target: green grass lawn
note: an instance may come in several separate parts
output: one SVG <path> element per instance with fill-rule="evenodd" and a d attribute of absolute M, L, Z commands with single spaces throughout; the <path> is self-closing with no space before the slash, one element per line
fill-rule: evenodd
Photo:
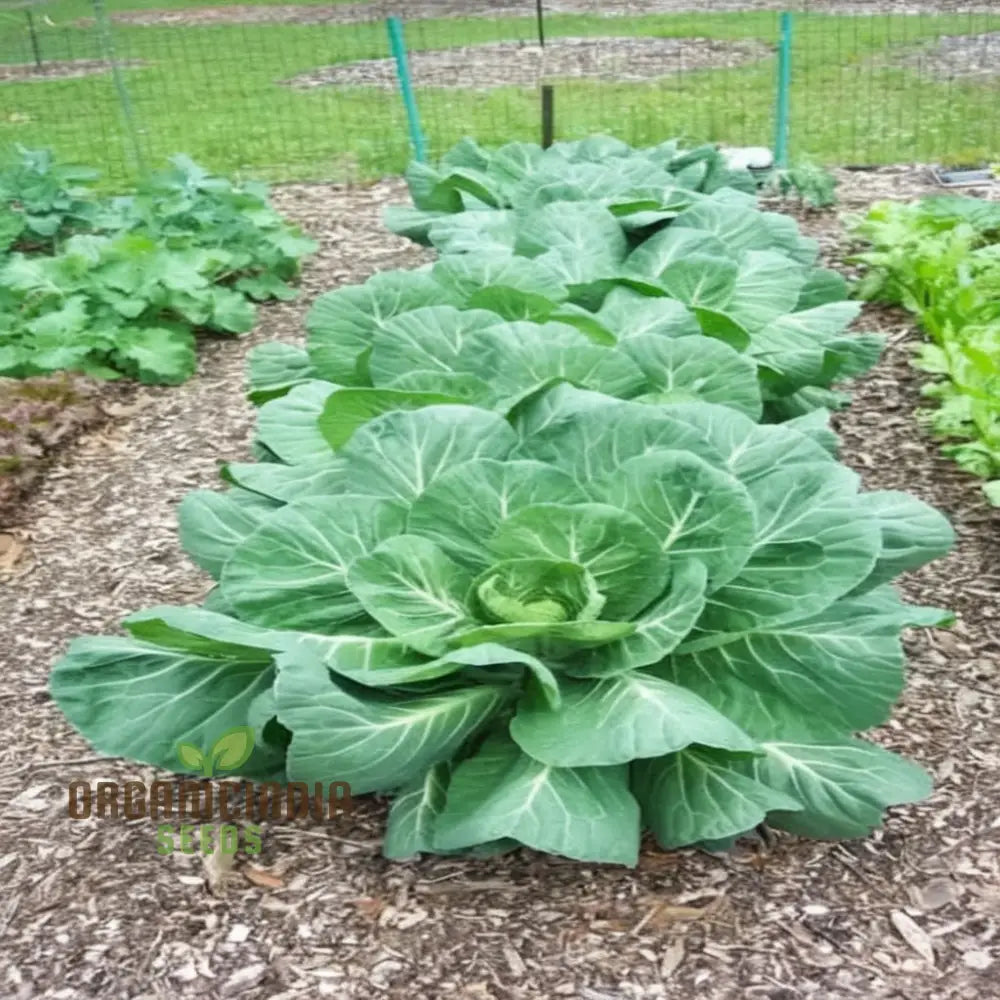
<path fill-rule="evenodd" d="M 286 89 L 275 82 L 326 64 L 389 56 L 383 23 L 343 26 L 248 25 L 189 28 L 115 27 L 113 40 L 119 58 L 145 60 L 145 67 L 123 70 L 142 154 L 153 166 L 175 151 L 184 151 L 217 170 L 278 180 L 369 178 L 401 170 L 410 156 L 405 117 L 398 95 L 371 88 Z M 955 162 L 1000 158 L 1000 82 L 936 83 L 893 64 L 894 51 L 941 35 L 1000 29 L 1000 16 L 966 16 L 865 18 L 799 17 L 796 24 L 792 100 L 792 150 L 828 163 L 876 163 L 939 160 Z M 678 73 L 647 84 L 609 84 L 585 80 L 556 83 L 557 136 L 565 139 L 605 130 L 638 145 L 676 135 L 738 143 L 771 144 L 776 65 L 772 57 L 737 69 Z M 134 169 L 128 133 L 110 75 L 96 77 L 0 85 L 0 142 L 53 147 L 60 155 L 103 166 L 112 184 L 123 183 Z M 424 89 L 417 93 L 424 130 L 435 154 L 468 133 L 487 144 L 539 136 L 539 101 L 532 88 L 507 87 L 491 91 Z M 764 13 L 653 16 L 631 19 L 560 16 L 547 19 L 548 36 L 645 35 L 777 39 L 777 15 Z M 406 30 L 410 48 L 422 49 L 535 37 L 532 18 L 413 21 Z M 87 0 L 66 0 L 43 8 L 58 25 L 39 27 L 45 59 L 94 58 L 101 53 L 96 32 L 70 27 L 69 20 L 87 14 Z M 0 25 L 0 62 L 30 61 L 30 46 L 17 12 L 7 11 Z M 115 0 L 114 9 L 195 5 L 187 0 Z"/>

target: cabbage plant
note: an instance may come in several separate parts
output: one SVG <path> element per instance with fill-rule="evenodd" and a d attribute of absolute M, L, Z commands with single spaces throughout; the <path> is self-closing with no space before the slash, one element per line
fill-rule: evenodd
<path fill-rule="evenodd" d="M 942 623 L 944 611 L 905 605 L 890 581 L 948 550 L 952 532 L 940 514 L 904 493 L 860 491 L 858 478 L 811 437 L 788 425 L 762 425 L 732 407 L 699 400 L 650 405 L 560 383 L 523 398 L 508 414 L 459 402 L 396 409 L 362 420 L 349 408 L 291 462 L 273 460 L 228 466 L 229 492 L 196 491 L 181 506 L 182 537 L 190 555 L 218 581 L 204 607 L 156 607 L 126 619 L 127 636 L 78 638 L 52 672 L 52 695 L 71 721 L 100 751 L 175 769 L 178 742 L 208 747 L 222 730 L 249 724 L 258 735 L 246 776 L 302 782 L 349 781 L 353 794 L 382 793 L 392 798 L 384 851 L 390 857 L 523 845 L 570 858 L 635 865 L 644 828 L 664 847 L 726 843 L 760 823 L 815 837 L 861 837 L 880 823 L 886 806 L 920 799 L 930 787 L 923 770 L 857 734 L 886 721 L 903 685 L 902 629 Z"/>

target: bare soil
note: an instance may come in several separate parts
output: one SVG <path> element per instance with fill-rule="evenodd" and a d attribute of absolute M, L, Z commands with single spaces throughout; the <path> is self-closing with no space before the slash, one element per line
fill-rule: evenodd
<path fill-rule="evenodd" d="M 181 554 L 175 531 L 175 505 L 188 490 L 216 483 L 218 461 L 247 455 L 253 414 L 241 397 L 246 350 L 266 338 L 302 342 L 302 313 L 315 294 L 382 269 L 420 264 L 426 253 L 385 232 L 377 219 L 382 205 L 405 197 L 397 181 L 362 190 L 300 185 L 276 190 L 277 205 L 321 240 L 321 252 L 307 266 L 303 300 L 262 309 L 259 328 L 247 339 L 206 344 L 196 378 L 179 387 L 140 390 L 126 422 L 82 440 L 52 471 L 23 520 L 24 552 L 0 584 L 0 616 L 7 636 L 0 693 L 5 732 L 0 747 L 0 992 L 4 1000 L 136 1000 L 240 997 L 246 1000 L 442 1000 L 687 1000 L 976 1000 L 993 995 L 1000 962 L 1000 736 L 996 721 L 1000 688 L 1000 513 L 987 507 L 976 483 L 944 458 L 914 422 L 920 381 L 906 360 L 917 335 L 903 312 L 869 308 L 862 325 L 890 333 L 891 349 L 876 371 L 856 385 L 854 405 L 838 419 L 847 459 L 872 488 L 904 488 L 939 506 L 953 519 L 960 539 L 955 553 L 905 581 L 907 596 L 957 610 L 954 629 L 911 636 L 910 686 L 895 718 L 876 738 L 931 768 L 937 789 L 926 803 L 893 811 L 884 830 L 861 842 L 823 843 L 781 837 L 771 849 L 748 843 L 727 857 L 645 847 L 637 870 L 567 862 L 523 851 L 493 861 L 435 857 L 400 865 L 379 857 L 384 805 L 368 799 L 349 822 L 332 826 L 271 823 L 259 858 L 238 858 L 232 871 L 182 854 L 158 857 L 149 821 L 71 821 L 66 814 L 66 784 L 72 780 L 151 780 L 151 769 L 97 757 L 68 727 L 45 691 L 50 664 L 74 634 L 108 632 L 128 611 L 153 604 L 194 602 L 208 582 Z M 844 208 L 860 209 L 875 197 L 908 197 L 931 189 L 921 171 L 842 172 Z M 842 256 L 842 231 L 834 215 L 810 213 L 801 217 L 832 260 Z"/>
<path fill-rule="evenodd" d="M 425 19 L 477 16 L 498 17 L 536 15 L 535 0 L 374 0 L 368 3 L 349 3 L 326 6 L 285 4 L 267 5 L 231 4 L 174 10 L 142 10 L 118 12 L 112 15 L 115 21 L 136 25 L 159 26 L 173 25 L 184 26 L 243 23 L 345 24 L 377 20 L 395 14 L 409 21 Z M 711 5 L 694 0 L 545 0 L 544 9 L 549 14 L 572 13 L 611 17 L 633 17 L 661 13 L 750 11 L 755 10 L 806 10 L 811 12 L 868 15 L 892 13 L 905 14 L 969 12 L 996 13 L 995 5 L 985 0 L 800 0 L 790 3 L 779 0 L 712 0 Z"/>
<path fill-rule="evenodd" d="M 0 64 L 0 83 L 24 82 L 81 77 L 111 72 L 112 65 L 106 60 L 80 59 L 78 60 L 65 60 L 45 61 L 40 68 L 36 63 L 16 64 Z M 145 64 L 144 60 L 119 60 L 118 65 L 123 68 L 135 68 Z"/>
<path fill-rule="evenodd" d="M 772 48 L 758 41 L 724 41 L 702 38 L 559 38 L 540 45 L 509 42 L 413 52 L 410 57 L 410 69 L 416 86 L 439 88 L 486 89 L 513 85 L 534 86 L 542 79 L 598 79 L 621 83 L 638 82 L 703 69 L 730 68 L 770 56 Z M 301 74 L 283 83 L 299 89 L 333 85 L 370 86 L 393 91 L 398 85 L 397 70 L 393 59 L 376 59 L 333 65 Z"/>

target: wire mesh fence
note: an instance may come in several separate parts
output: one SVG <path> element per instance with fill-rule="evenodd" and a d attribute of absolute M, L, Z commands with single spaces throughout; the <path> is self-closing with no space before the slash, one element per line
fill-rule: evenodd
<path fill-rule="evenodd" d="M 400 171 L 412 154 L 414 122 L 402 97 L 386 19 L 395 16 L 402 22 L 416 113 L 431 158 L 468 133 L 485 143 L 540 139 L 540 86 L 553 86 L 555 138 L 607 132 L 639 146 L 672 136 L 771 147 L 779 130 L 781 14 L 791 13 L 787 95 L 789 155 L 842 166 L 912 161 L 979 165 L 1000 158 L 1000 5 L 937 0 L 812 0 L 790 4 L 774 0 L 439 0 L 301 0 L 280 4 L 258 0 L 209 6 L 197 0 L 17 0 L 0 4 L 0 143 L 50 147 L 62 156 L 101 165 L 114 184 L 180 150 L 215 169 L 282 180 L 360 180 Z"/>

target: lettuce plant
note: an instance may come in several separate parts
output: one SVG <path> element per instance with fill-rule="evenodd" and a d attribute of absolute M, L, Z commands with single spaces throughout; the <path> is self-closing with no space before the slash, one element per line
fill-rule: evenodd
<path fill-rule="evenodd" d="M 854 234 L 871 245 L 854 259 L 868 268 L 858 287 L 861 297 L 899 304 L 913 312 L 930 340 L 915 353 L 913 365 L 935 377 L 924 389 L 924 394 L 938 402 L 937 408 L 919 414 L 937 435 L 947 441 L 941 448 L 965 470 L 987 480 L 983 490 L 990 501 L 1000 507 L 1000 206 L 980 199 L 951 196 L 924 199 L 909 205 L 885 202 L 874 206 L 864 220 L 854 220 Z"/>
<path fill-rule="evenodd" d="M 228 493 L 194 492 L 181 507 L 181 534 L 187 550 L 218 582 L 205 607 L 157 607 L 125 620 L 129 636 L 78 638 L 52 672 L 52 695 L 74 725 L 101 751 L 175 769 L 177 742 L 209 747 L 222 729 L 251 725 L 257 734 L 246 776 L 310 782 L 348 781 L 354 792 L 392 795 L 385 850 L 388 857 L 523 845 L 581 860 L 635 864 L 643 828 L 665 847 L 729 841 L 763 821 L 809 837 L 860 837 L 880 823 L 884 808 L 926 795 L 928 780 L 919 768 L 855 734 L 885 722 L 903 684 L 902 628 L 943 622 L 944 612 L 903 604 L 890 581 L 948 549 L 952 532 L 938 513 L 903 493 L 859 491 L 859 478 L 810 437 L 787 425 L 761 425 L 732 407 L 701 401 L 650 404 L 623 400 L 560 382 L 523 399 L 506 417 L 491 408 L 452 403 L 389 410 L 365 421 L 348 407 L 292 462 L 272 460 L 227 466 Z M 293 412 L 263 408 L 279 424 Z"/>

